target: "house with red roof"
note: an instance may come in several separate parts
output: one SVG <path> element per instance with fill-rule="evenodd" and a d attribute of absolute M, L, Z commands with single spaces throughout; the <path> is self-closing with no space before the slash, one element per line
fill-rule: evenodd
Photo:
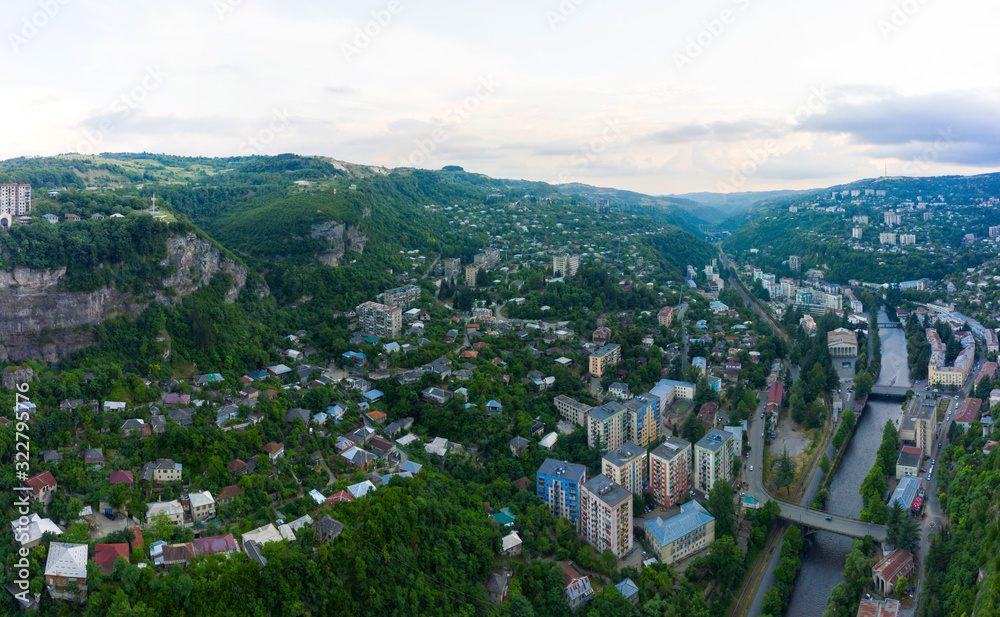
<path fill-rule="evenodd" d="M 138 548 L 144 548 L 144 539 L 140 528 L 138 526 L 129 528 L 133 535 L 133 539 L 131 543 L 131 548 L 133 552 Z"/>
<path fill-rule="evenodd" d="M 231 533 L 223 535 L 194 539 L 193 543 L 195 555 L 216 554 L 220 554 L 230 552 L 240 552 L 236 542 Z"/>
<path fill-rule="evenodd" d="M 775 414 L 779 413 L 781 407 L 783 396 L 783 384 L 776 382 L 771 385 L 768 396 L 768 400 L 766 406 L 766 412 Z"/>
<path fill-rule="evenodd" d="M 237 485 L 228 485 L 221 490 L 217 498 L 218 504 L 224 504 L 229 502 L 239 496 L 243 494 L 243 489 Z"/>
<path fill-rule="evenodd" d="M 114 471 L 110 473 L 109 481 L 111 485 L 122 483 L 133 485 L 134 483 L 134 474 L 130 471 Z"/>
<path fill-rule="evenodd" d="M 95 556 L 90 559 L 101 567 L 103 574 L 108 575 L 114 572 L 115 563 L 119 556 L 129 562 L 130 550 L 129 545 L 124 543 L 118 544 L 97 544 L 95 547 Z"/>
<path fill-rule="evenodd" d="M 355 501 L 351 494 L 343 490 L 326 498 L 326 504 L 332 507 L 338 503 L 344 501 Z"/>
<path fill-rule="evenodd" d="M 57 487 L 57 483 L 50 471 L 44 471 L 28 479 L 27 484 L 31 489 L 33 501 L 42 503 L 47 505 L 52 502 L 52 497 Z"/>
<path fill-rule="evenodd" d="M 982 404 L 982 400 L 977 398 L 970 397 L 964 400 L 961 406 L 960 411 L 956 414 L 955 423 L 960 425 L 963 429 L 968 430 L 975 421 L 979 420 L 979 414 Z"/>

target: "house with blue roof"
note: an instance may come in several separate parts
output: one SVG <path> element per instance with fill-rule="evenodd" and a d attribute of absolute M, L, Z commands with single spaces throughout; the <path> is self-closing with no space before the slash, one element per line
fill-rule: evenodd
<path fill-rule="evenodd" d="M 414 475 L 418 475 L 422 468 L 421 464 L 408 460 L 400 465 L 400 472 L 408 472 Z"/>
<path fill-rule="evenodd" d="M 489 400 L 486 404 L 487 411 L 491 413 L 502 413 L 503 407 L 501 403 L 495 400 Z"/>
<path fill-rule="evenodd" d="M 639 590 L 636 584 L 633 582 L 631 578 L 627 578 L 615 585 L 615 586 L 626 600 L 633 604 L 637 604 L 639 601 Z"/>
<path fill-rule="evenodd" d="M 366 392 L 362 395 L 369 403 L 374 403 L 380 400 L 384 396 L 383 392 L 377 389 L 373 389 Z"/>
<path fill-rule="evenodd" d="M 366 356 L 364 353 L 351 351 L 347 351 L 342 354 L 342 359 L 344 357 L 345 363 L 352 364 L 358 367 L 360 367 L 364 365 L 366 361 Z"/>
<path fill-rule="evenodd" d="M 510 507 L 504 507 L 498 512 L 492 515 L 495 522 L 500 525 L 506 527 L 512 526 L 516 518 Z"/>
<path fill-rule="evenodd" d="M 643 524 L 647 541 L 652 545 L 654 555 L 662 562 L 671 565 L 709 546 L 715 540 L 715 519 L 696 501 L 692 500 L 680 506 L 681 513 L 666 520 L 660 517 L 647 521 Z"/>

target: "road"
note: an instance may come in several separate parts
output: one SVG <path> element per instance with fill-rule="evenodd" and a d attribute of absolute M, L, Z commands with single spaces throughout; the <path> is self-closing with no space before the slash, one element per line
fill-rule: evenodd
<path fill-rule="evenodd" d="M 879 525 L 810 508 L 778 499 L 769 493 L 764 486 L 762 474 L 763 466 L 763 453 L 766 446 L 761 427 L 760 413 L 766 403 L 766 398 L 748 428 L 748 437 L 751 448 L 748 464 L 748 469 L 745 474 L 748 485 L 747 493 L 763 503 L 769 500 L 777 501 L 781 508 L 781 518 L 813 528 L 857 538 L 869 535 L 877 539 L 885 539 L 885 525 Z"/>
<path fill-rule="evenodd" d="M 686 324 L 684 321 L 684 314 L 688 307 L 687 303 L 682 303 L 678 305 L 677 316 L 680 322 L 680 329 L 682 340 L 681 357 L 682 355 L 682 373 L 686 376 L 689 360 L 689 341 L 687 333 Z"/>
<path fill-rule="evenodd" d="M 759 315 L 769 322 L 774 332 L 784 340 L 787 345 L 791 346 L 792 343 L 791 338 L 778 323 L 767 309 L 757 298 L 752 295 L 735 272 L 735 268 L 720 247 L 719 251 L 720 259 L 724 269 L 729 272 L 729 279 L 730 283 L 741 295 L 746 305 L 753 308 Z"/>

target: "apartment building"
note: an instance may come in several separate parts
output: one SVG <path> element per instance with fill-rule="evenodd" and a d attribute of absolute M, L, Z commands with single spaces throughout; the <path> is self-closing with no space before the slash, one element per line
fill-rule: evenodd
<path fill-rule="evenodd" d="M 580 501 L 578 530 L 581 538 L 600 552 L 610 549 L 621 560 L 632 548 L 632 530 L 633 494 L 603 475 L 599 475 L 583 484 L 580 493 Z"/>
<path fill-rule="evenodd" d="M 609 344 L 600 348 L 591 354 L 589 358 L 589 368 L 590 372 L 594 377 L 601 378 L 609 368 L 618 364 L 621 359 L 621 347 L 617 344 Z"/>
<path fill-rule="evenodd" d="M 389 338 L 394 338 L 400 335 L 402 324 L 402 308 L 369 301 L 356 307 L 356 311 L 363 334 Z"/>
<path fill-rule="evenodd" d="M 586 482 L 587 468 L 583 465 L 547 458 L 539 468 L 536 474 L 536 494 L 549 508 L 556 518 L 567 518 L 576 528 L 579 517 L 579 504 L 581 486 Z"/>
<path fill-rule="evenodd" d="M 725 431 L 713 429 L 694 446 L 694 488 L 706 494 L 710 491 L 716 482 L 720 480 L 732 481 L 732 460 L 736 455 L 733 442 L 733 435 Z"/>
<path fill-rule="evenodd" d="M 0 214 L 7 214 L 13 216 L 20 216 L 27 215 L 31 210 L 31 184 L 0 184 Z"/>
<path fill-rule="evenodd" d="M 624 445 L 603 455 L 602 460 L 602 474 L 629 492 L 635 494 L 643 493 L 649 488 L 647 454 L 645 448 L 628 440 Z"/>
<path fill-rule="evenodd" d="M 415 303 L 419 302 L 421 294 L 421 287 L 412 284 L 384 291 L 383 300 L 384 304 L 394 307 L 404 308 L 408 308 Z"/>
<path fill-rule="evenodd" d="M 593 407 L 577 401 L 564 395 L 560 395 L 554 398 L 555 407 L 561 416 L 579 426 L 585 426 L 587 423 L 587 417 Z"/>
<path fill-rule="evenodd" d="M 975 344 L 970 335 L 964 340 L 963 349 L 950 367 L 946 362 L 946 348 L 935 328 L 927 328 L 926 334 L 931 347 L 931 354 L 928 369 L 928 385 L 948 385 L 961 386 L 969 376 L 974 361 L 975 351 Z"/>
<path fill-rule="evenodd" d="M 629 416 L 626 407 L 618 402 L 613 401 L 601 406 L 591 409 L 587 416 L 587 425 L 588 447 L 598 449 L 601 453 L 617 449 L 623 445 L 629 434 L 628 420 Z"/>
<path fill-rule="evenodd" d="M 660 418 L 660 401 L 659 397 L 650 393 L 646 393 L 632 399 L 625 403 L 628 415 L 627 423 L 629 430 L 629 438 L 641 447 L 645 448 L 659 436 Z"/>
<path fill-rule="evenodd" d="M 478 274 L 480 270 L 485 268 L 485 263 L 476 263 L 465 266 L 465 284 L 470 287 L 475 287 Z"/>
<path fill-rule="evenodd" d="M 649 488 L 655 502 L 665 508 L 669 508 L 682 502 L 685 496 L 691 489 L 692 459 L 692 448 L 690 443 L 677 437 L 668 437 L 666 441 L 649 452 Z"/>
<path fill-rule="evenodd" d="M 576 254 L 557 254 L 553 256 L 553 274 L 557 276 L 564 276 L 571 277 L 575 275 L 579 267 L 580 259 L 580 255 Z"/>
<path fill-rule="evenodd" d="M 462 275 L 462 266 L 460 258 L 453 258 L 451 259 L 442 259 L 444 278 L 454 282 Z"/>
<path fill-rule="evenodd" d="M 913 446 L 921 449 L 924 455 L 933 456 L 933 442 L 936 429 L 936 407 L 934 399 L 927 399 L 920 405 L 914 408 L 912 412 L 905 415 L 900 424 L 899 433 L 899 439 L 904 446 Z"/>
<path fill-rule="evenodd" d="M 664 307 L 658 312 L 657 317 L 658 325 L 666 327 L 672 326 L 671 325 L 674 311 L 672 307 Z"/>
<path fill-rule="evenodd" d="M 797 272 L 801 271 L 801 257 L 794 255 L 790 255 L 788 261 L 788 265 L 790 270 Z"/>

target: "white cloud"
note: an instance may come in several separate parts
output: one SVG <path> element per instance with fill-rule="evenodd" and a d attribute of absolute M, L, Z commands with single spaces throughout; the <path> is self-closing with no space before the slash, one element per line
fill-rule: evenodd
<path fill-rule="evenodd" d="M 988 112 L 1000 98 L 1000 58 L 991 29 L 1000 17 L 1000 5 L 984 0 L 924 3 L 887 37 L 879 24 L 892 16 L 894 4 L 855 0 L 832 3 L 769 3 L 762 0 L 727 0 L 712 4 L 695 3 L 498 0 L 468 3 L 440 0 L 365 0 L 355 4 L 280 3 L 275 0 L 177 0 L 166 5 L 149 1 L 67 0 L 28 38 L 21 30 L 40 11 L 38 0 L 11 0 L 3 8 L 8 26 L 1 57 L 17 70 L 0 103 L 0 112 L 18 120 L 5 130 L 0 157 L 66 152 L 93 138 L 102 119 L 112 123 L 97 145 L 105 151 L 148 150 L 188 155 L 232 155 L 284 110 L 290 119 L 263 151 L 329 155 L 356 162 L 397 166 L 419 150 L 422 167 L 456 164 L 491 175 L 556 181 L 568 172 L 578 181 L 657 193 L 713 190 L 771 140 L 776 142 L 742 188 L 761 189 L 816 186 L 875 173 L 881 162 L 925 161 L 928 173 L 980 172 L 999 163 L 994 146 L 971 133 L 994 136 L 998 128 Z M 925 155 L 928 125 L 945 124 L 951 115 L 966 137 L 930 162 Z M 787 120 L 818 86 L 832 92 L 828 107 L 790 124 Z M 157 67 L 168 75 L 124 114 L 120 103 Z M 454 110 L 472 97 L 483 78 L 501 84 L 456 121 Z M 611 120 L 622 128 L 612 139 L 601 135 Z M 691 62 L 678 70 L 676 53 L 691 55 Z M 345 44 L 358 48 L 358 54 L 345 54 Z M 976 101 L 956 104 L 974 91 Z M 966 112 L 978 100 L 974 119 Z"/>

